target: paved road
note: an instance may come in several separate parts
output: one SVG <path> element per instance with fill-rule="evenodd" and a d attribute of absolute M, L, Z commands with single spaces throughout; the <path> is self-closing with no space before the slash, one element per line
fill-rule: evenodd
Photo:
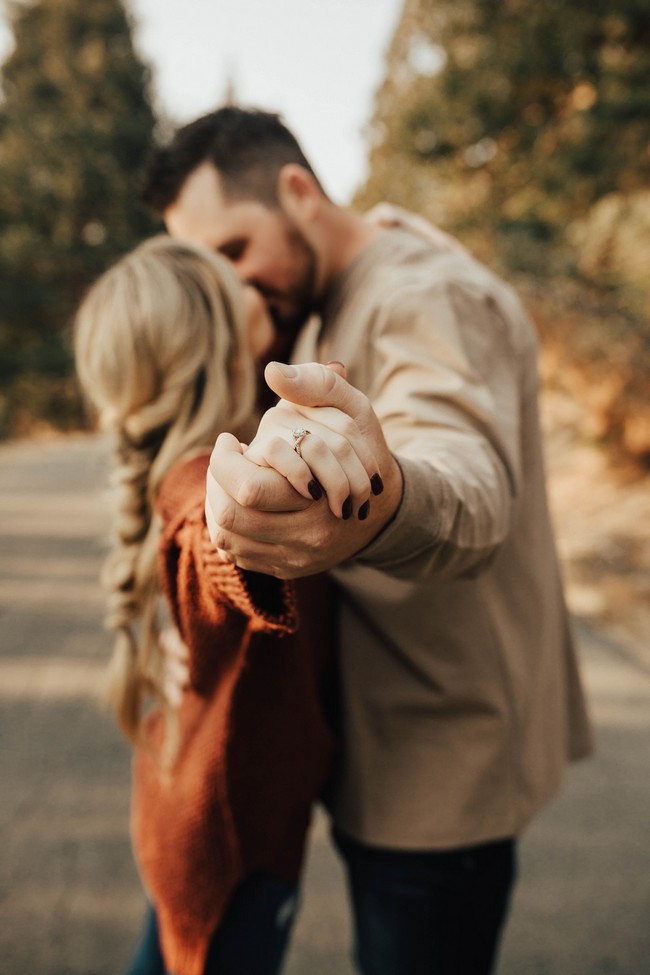
<path fill-rule="evenodd" d="M 96 702 L 109 642 L 101 628 L 102 600 L 96 579 L 106 542 L 105 444 L 97 438 L 81 437 L 41 444 L 19 443 L 0 447 L 0 872 L 0 975 L 119 975 L 131 949 L 144 903 L 128 842 L 128 750 Z M 599 737 L 599 757 L 572 769 L 561 797 L 539 818 L 522 843 L 520 881 L 502 953 L 499 975 L 649 975 L 650 965 L 650 669 L 639 656 L 586 632 L 581 634 L 582 655 Z M 319 817 L 314 825 L 303 906 L 285 975 L 352 975 L 348 954 L 349 931 L 342 874 L 328 843 L 325 821 Z"/>

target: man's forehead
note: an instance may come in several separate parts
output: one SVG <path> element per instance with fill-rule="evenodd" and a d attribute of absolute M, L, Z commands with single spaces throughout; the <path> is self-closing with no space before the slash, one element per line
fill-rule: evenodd
<path fill-rule="evenodd" d="M 190 240 L 217 249 L 232 236 L 244 233 L 253 220 L 257 206 L 253 201 L 228 201 L 224 196 L 219 173 L 211 163 L 204 163 L 189 175 L 177 198 L 164 212 L 165 223 L 172 236 Z"/>

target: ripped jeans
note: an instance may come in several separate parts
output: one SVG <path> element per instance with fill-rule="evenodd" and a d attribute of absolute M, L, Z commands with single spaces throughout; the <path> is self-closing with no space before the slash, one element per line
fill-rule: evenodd
<path fill-rule="evenodd" d="M 203 975 L 279 975 L 298 905 L 298 890 L 269 873 L 257 873 L 244 880 L 236 890 L 219 927 L 212 938 Z M 173 975 L 166 970 L 160 948 L 155 910 L 150 906 L 143 932 L 126 975 Z"/>

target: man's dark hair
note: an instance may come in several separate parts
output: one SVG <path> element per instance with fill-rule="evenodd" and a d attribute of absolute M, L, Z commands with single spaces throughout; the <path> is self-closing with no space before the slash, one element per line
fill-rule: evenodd
<path fill-rule="evenodd" d="M 179 129 L 169 144 L 155 151 L 148 165 L 142 195 L 143 202 L 160 214 L 176 201 L 186 180 L 197 167 L 206 162 L 212 163 L 219 173 L 224 194 L 228 200 L 254 199 L 270 207 L 278 207 L 277 180 L 281 168 L 288 163 L 297 163 L 311 173 L 320 185 L 298 142 L 281 120 L 279 115 L 255 109 L 226 106 L 199 118 Z"/>

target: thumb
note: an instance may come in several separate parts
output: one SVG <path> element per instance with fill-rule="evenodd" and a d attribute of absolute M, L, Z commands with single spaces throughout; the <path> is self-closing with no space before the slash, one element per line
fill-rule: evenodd
<path fill-rule="evenodd" d="M 325 364 L 327 368 L 334 372 L 338 375 L 347 380 L 347 371 L 345 365 L 339 361 L 335 360 L 331 360 Z"/>
<path fill-rule="evenodd" d="M 310 407 L 334 407 L 354 418 L 364 409 L 365 397 L 350 385 L 340 373 L 344 367 L 338 363 L 332 363 L 330 367 L 317 363 L 310 363 L 291 365 L 271 361 L 265 368 L 265 379 L 270 389 L 283 399 L 295 405 Z"/>

